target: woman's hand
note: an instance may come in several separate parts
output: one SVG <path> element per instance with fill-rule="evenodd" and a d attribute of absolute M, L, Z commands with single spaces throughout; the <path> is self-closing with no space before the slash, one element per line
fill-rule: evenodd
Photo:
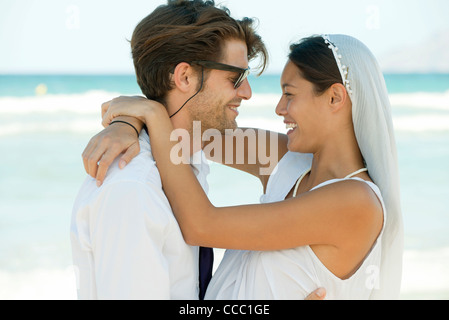
<path fill-rule="evenodd" d="M 84 167 L 87 173 L 97 180 L 97 185 L 100 186 L 104 181 L 108 168 L 117 157 L 123 153 L 118 165 L 122 169 L 135 157 L 139 154 L 140 150 L 139 138 L 133 128 L 123 123 L 119 123 L 109 126 L 112 121 L 117 118 L 133 124 L 140 132 L 145 121 L 145 114 L 150 113 L 155 110 L 163 110 L 166 114 L 165 107 L 158 103 L 141 97 L 120 97 L 102 104 L 101 110 L 103 119 L 102 123 L 107 128 L 92 138 L 82 154 Z"/>
<path fill-rule="evenodd" d="M 145 123 L 146 121 L 146 116 L 153 111 L 163 108 L 165 111 L 165 107 L 157 102 L 141 97 L 136 96 L 132 97 L 121 96 L 105 103 L 102 106 L 102 123 L 104 127 L 109 126 L 112 121 L 116 118 L 120 116 L 126 116 L 133 117 Z"/>
<path fill-rule="evenodd" d="M 82 154 L 84 168 L 88 174 L 97 180 L 97 186 L 101 186 L 105 178 L 108 169 L 114 160 L 122 153 L 124 153 L 119 162 L 119 167 L 122 169 L 135 157 L 139 154 L 140 150 L 139 140 L 134 129 L 127 125 L 122 123 L 118 123 L 108 127 L 92 138 Z"/>

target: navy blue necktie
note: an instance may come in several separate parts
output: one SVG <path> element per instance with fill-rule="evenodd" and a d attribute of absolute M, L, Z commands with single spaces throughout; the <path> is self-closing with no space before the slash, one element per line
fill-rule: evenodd
<path fill-rule="evenodd" d="M 199 250 L 199 299 L 204 300 L 205 293 L 208 285 L 212 277 L 213 264 L 214 258 L 213 249 L 209 248 L 200 247 Z"/>

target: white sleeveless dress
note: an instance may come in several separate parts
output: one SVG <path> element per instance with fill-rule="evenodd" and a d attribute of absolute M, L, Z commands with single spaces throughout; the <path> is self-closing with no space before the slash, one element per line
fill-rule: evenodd
<path fill-rule="evenodd" d="M 214 275 L 206 293 L 206 299 L 215 300 L 302 300 L 319 287 L 325 288 L 327 292 L 326 299 L 351 300 L 369 299 L 373 289 L 377 287 L 381 258 L 381 241 L 384 227 L 382 232 L 361 266 L 349 279 L 342 280 L 330 272 L 321 262 L 309 246 L 305 246 L 287 250 L 273 251 L 253 251 L 227 250 L 220 265 Z M 301 154 L 288 152 L 281 160 L 268 182 L 266 194 L 261 197 L 261 203 L 267 203 L 283 201 L 295 184 L 300 176 L 310 168 L 312 161 L 312 155 Z M 358 178 L 350 178 L 366 182 L 374 191 L 382 203 L 385 221 L 385 208 L 380 191 L 376 185 Z M 344 179 L 326 181 L 314 189 L 333 183 L 344 180 Z"/>

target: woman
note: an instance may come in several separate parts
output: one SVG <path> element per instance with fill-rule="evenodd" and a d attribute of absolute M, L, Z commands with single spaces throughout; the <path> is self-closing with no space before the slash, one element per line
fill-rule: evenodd
<path fill-rule="evenodd" d="M 341 34 L 308 38 L 293 46 L 281 79 L 283 95 L 275 110 L 288 126 L 288 150 L 269 179 L 261 205 L 215 208 L 205 195 L 188 165 L 174 165 L 170 160 L 170 153 L 175 144 L 169 140 L 173 129 L 165 108 L 157 103 L 146 103 L 139 107 L 127 108 L 120 105 L 111 106 L 104 116 L 104 122 L 110 123 L 113 117 L 121 115 L 137 117 L 147 124 L 153 150 L 165 191 L 187 242 L 193 245 L 232 249 L 227 252 L 208 289 L 206 299 L 297 299 L 305 296 L 317 287 L 325 287 L 328 299 L 389 299 L 398 297 L 400 287 L 402 251 L 402 224 L 399 195 L 399 182 L 396 149 L 387 90 L 377 62 L 369 50 L 356 39 Z"/>

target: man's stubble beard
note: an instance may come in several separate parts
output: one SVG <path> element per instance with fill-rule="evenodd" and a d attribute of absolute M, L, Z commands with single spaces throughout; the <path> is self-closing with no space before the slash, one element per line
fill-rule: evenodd
<path fill-rule="evenodd" d="M 227 111 L 228 105 L 232 101 L 225 102 L 222 100 L 217 101 L 213 98 L 204 97 L 208 94 L 200 94 L 195 101 L 192 101 L 192 105 L 189 109 L 192 121 L 192 126 L 189 131 L 192 132 L 193 130 L 193 122 L 197 121 L 201 122 L 201 128 L 202 134 L 206 131 L 210 129 L 214 129 L 219 131 L 223 135 L 225 135 L 227 129 L 235 130 L 237 126 L 236 120 L 230 119 Z"/>

